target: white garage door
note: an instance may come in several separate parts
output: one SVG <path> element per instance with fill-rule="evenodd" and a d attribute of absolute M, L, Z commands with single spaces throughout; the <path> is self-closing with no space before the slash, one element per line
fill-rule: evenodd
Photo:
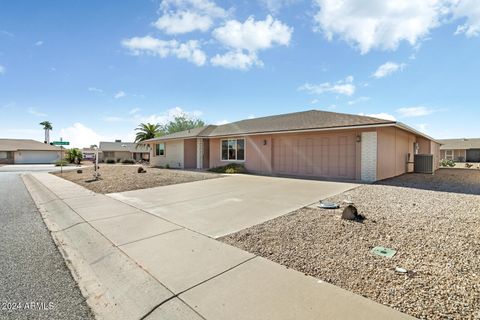
<path fill-rule="evenodd" d="M 275 173 L 291 175 L 296 175 L 326 177 L 349 179 L 355 179 L 356 171 L 356 154 L 356 137 L 354 133 L 345 133 L 341 134 L 323 134 L 291 136 L 280 136 L 273 140 L 273 169 Z"/>
<path fill-rule="evenodd" d="M 60 159 L 60 154 L 56 151 L 17 151 L 15 154 L 15 164 L 50 164 Z"/>

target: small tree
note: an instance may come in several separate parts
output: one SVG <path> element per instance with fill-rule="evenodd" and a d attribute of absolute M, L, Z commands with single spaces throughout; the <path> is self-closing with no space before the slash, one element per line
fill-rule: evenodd
<path fill-rule="evenodd" d="M 83 159 L 83 153 L 77 148 L 73 148 L 66 151 L 66 160 L 70 163 L 75 163 L 80 164 L 80 163 Z"/>
<path fill-rule="evenodd" d="M 142 123 L 135 129 L 137 132 L 135 141 L 136 143 L 150 139 L 161 136 L 163 134 L 161 126 L 158 124 L 154 124 L 148 123 L 146 124 Z"/>
<path fill-rule="evenodd" d="M 43 127 L 43 128 L 45 132 L 45 138 L 44 143 L 50 144 L 50 136 L 49 134 L 52 129 L 53 131 L 53 127 L 51 122 L 47 121 L 44 121 L 39 124 Z"/>
<path fill-rule="evenodd" d="M 183 131 L 199 127 L 205 126 L 205 122 L 199 119 L 194 119 L 190 118 L 185 115 L 181 115 L 174 118 L 174 120 L 170 122 L 163 126 L 163 131 L 167 134 Z"/>

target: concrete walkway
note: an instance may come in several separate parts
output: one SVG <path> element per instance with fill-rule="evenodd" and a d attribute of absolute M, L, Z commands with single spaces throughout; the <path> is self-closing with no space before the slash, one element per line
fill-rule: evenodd
<path fill-rule="evenodd" d="M 362 297 L 220 242 L 204 235 L 106 196 L 93 193 L 75 184 L 52 175 L 41 173 L 24 176 L 24 180 L 73 273 L 88 303 L 99 319 L 107 319 L 316 319 L 410 319 L 406 315 Z"/>
<path fill-rule="evenodd" d="M 303 207 L 318 201 L 344 192 L 358 186 L 358 184 L 327 181 L 308 180 L 249 175 L 230 175 L 219 179 L 212 179 L 140 190 L 109 194 L 111 197 L 210 237 L 216 238 L 239 231 L 289 213 Z"/>

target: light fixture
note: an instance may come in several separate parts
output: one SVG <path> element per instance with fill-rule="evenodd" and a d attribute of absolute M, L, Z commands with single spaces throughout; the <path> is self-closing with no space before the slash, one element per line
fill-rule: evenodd
<path fill-rule="evenodd" d="M 357 135 L 356 138 L 356 142 L 361 142 L 361 135 Z"/>
<path fill-rule="evenodd" d="M 267 140 L 265 138 L 263 141 L 263 145 L 267 145 Z"/>

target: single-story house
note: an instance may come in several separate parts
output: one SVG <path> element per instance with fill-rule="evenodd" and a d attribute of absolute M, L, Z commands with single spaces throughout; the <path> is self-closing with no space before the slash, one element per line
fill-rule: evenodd
<path fill-rule="evenodd" d="M 50 164 L 61 159 L 61 148 L 33 140 L 25 139 L 0 139 L 0 164 Z"/>
<path fill-rule="evenodd" d="M 116 162 L 120 162 L 124 160 L 130 160 L 141 161 L 139 160 L 149 161 L 150 153 L 146 145 L 129 142 L 123 142 L 120 140 L 115 140 L 115 142 L 100 142 L 99 148 L 101 152 L 101 159 L 99 155 L 99 160 L 107 161 L 108 160 L 115 160 Z"/>
<path fill-rule="evenodd" d="M 440 148 L 440 153 L 441 159 L 453 160 L 460 162 L 480 162 L 480 138 L 464 138 L 462 139 L 443 139 L 438 141 L 442 143 L 442 145 Z"/>
<path fill-rule="evenodd" d="M 244 164 L 247 170 L 253 173 L 272 175 L 286 175 L 374 181 L 396 176 L 413 171 L 413 154 L 433 154 L 434 169 L 438 169 L 440 157 L 440 143 L 432 138 L 402 123 L 365 116 L 311 110 L 303 112 L 284 114 L 245 120 L 218 126 L 212 125 L 171 134 L 142 142 L 150 145 L 151 155 L 150 164 L 154 166 L 164 166 L 168 164 L 171 168 L 203 169 L 221 166 L 234 162 Z"/>

